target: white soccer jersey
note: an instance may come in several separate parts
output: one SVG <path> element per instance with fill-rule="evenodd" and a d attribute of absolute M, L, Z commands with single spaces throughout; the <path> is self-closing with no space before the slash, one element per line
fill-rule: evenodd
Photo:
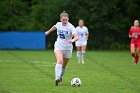
<path fill-rule="evenodd" d="M 73 49 L 73 45 L 68 42 L 68 40 L 71 40 L 73 36 L 73 34 L 76 34 L 77 33 L 75 28 L 72 24 L 68 22 L 69 23 L 65 26 L 62 25 L 62 22 L 57 22 L 55 26 L 57 29 L 57 42 L 56 40 L 54 47 L 55 45 L 55 50 L 57 48 L 63 50 L 72 50 Z"/>
<path fill-rule="evenodd" d="M 79 38 L 76 42 L 86 42 L 87 41 L 86 36 L 87 33 L 88 35 L 88 28 L 84 26 L 82 28 L 80 26 L 76 27 L 76 28 Z"/>

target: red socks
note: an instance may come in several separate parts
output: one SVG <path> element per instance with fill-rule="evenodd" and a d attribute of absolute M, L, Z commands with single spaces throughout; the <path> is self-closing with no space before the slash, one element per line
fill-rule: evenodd
<path fill-rule="evenodd" d="M 139 56 L 137 54 L 135 57 L 135 63 L 138 64 L 139 58 Z"/>
<path fill-rule="evenodd" d="M 134 63 L 137 64 L 138 64 L 139 58 L 140 57 L 136 54 L 133 53 L 131 54 L 133 58 L 134 56 Z"/>

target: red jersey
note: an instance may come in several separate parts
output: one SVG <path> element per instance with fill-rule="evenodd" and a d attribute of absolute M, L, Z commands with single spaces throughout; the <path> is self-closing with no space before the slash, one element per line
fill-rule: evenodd
<path fill-rule="evenodd" d="M 131 38 L 137 40 L 140 39 L 140 27 L 134 28 L 136 27 L 131 27 L 129 33 L 129 35 L 134 36 Z"/>
<path fill-rule="evenodd" d="M 136 27 L 131 27 L 129 31 L 129 35 L 131 35 L 132 36 L 131 41 L 131 45 L 134 45 L 137 49 L 137 47 L 140 48 L 140 27 L 134 28 Z"/>

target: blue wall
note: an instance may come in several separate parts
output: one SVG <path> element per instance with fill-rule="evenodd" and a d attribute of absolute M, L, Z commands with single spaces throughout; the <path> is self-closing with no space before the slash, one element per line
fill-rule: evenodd
<path fill-rule="evenodd" d="M 43 49 L 47 48 L 44 46 L 46 45 L 45 42 L 46 44 L 45 40 L 45 36 L 44 32 L 0 32 L 0 49 Z"/>

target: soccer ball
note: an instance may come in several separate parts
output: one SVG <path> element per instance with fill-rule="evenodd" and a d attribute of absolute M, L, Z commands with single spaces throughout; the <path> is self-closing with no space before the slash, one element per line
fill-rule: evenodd
<path fill-rule="evenodd" d="M 71 86 L 74 87 L 80 87 L 81 85 L 81 80 L 78 78 L 73 78 L 71 81 Z"/>

